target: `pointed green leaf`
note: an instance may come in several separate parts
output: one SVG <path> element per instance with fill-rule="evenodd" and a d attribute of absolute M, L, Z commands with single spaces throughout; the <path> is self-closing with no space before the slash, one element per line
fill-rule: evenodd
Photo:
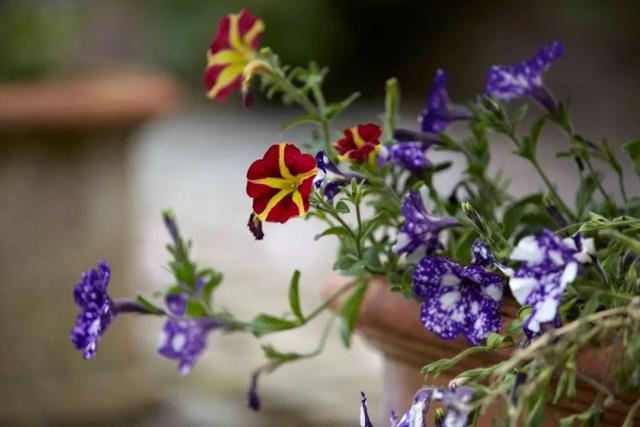
<path fill-rule="evenodd" d="M 351 336 L 355 327 L 357 320 L 360 308 L 362 302 L 367 288 L 366 284 L 362 284 L 346 299 L 341 308 L 342 323 L 341 328 L 341 338 L 345 347 L 350 348 Z"/>
<path fill-rule="evenodd" d="M 289 303 L 293 314 L 302 322 L 304 322 L 304 317 L 301 310 L 299 294 L 299 282 L 301 273 L 297 269 L 293 274 L 290 284 L 289 291 Z"/>

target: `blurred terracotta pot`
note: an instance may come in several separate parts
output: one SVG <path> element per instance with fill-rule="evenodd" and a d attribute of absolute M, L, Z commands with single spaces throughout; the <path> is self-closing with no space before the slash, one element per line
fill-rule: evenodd
<path fill-rule="evenodd" d="M 420 369 L 426 364 L 440 359 L 453 357 L 470 345 L 461 337 L 450 341 L 444 340 L 424 328 L 420 321 L 420 302 L 406 299 L 399 293 L 390 292 L 385 278 L 379 277 L 370 282 L 362 304 L 357 325 L 357 332 L 378 351 L 382 353 L 384 360 L 383 385 L 384 414 L 389 414 L 390 410 L 403 411 L 409 407 L 414 393 L 424 384 Z M 506 349 L 487 353 L 482 352 L 471 355 L 436 378 L 429 378 L 429 385 L 447 386 L 454 377 L 465 370 L 492 365 L 509 357 L 511 350 Z M 579 383 L 575 402 L 563 401 L 556 405 L 548 405 L 545 426 L 557 426 L 559 419 L 571 414 L 588 410 L 597 395 L 589 385 Z M 586 352 L 578 357 L 577 363 L 579 371 L 601 382 L 611 382 L 612 378 L 604 379 L 604 373 L 611 347 L 598 353 Z M 602 422 L 602 426 L 621 426 L 633 401 L 631 398 L 629 404 L 614 406 L 607 409 L 606 419 Z M 518 305 L 514 299 L 506 299 L 501 309 L 504 330 L 517 314 Z M 323 288 L 323 296 L 328 296 L 350 283 L 350 278 L 335 276 Z M 479 420 L 478 426 L 492 426 L 492 411 L 488 410 Z M 337 301 L 333 308 L 339 307 L 341 301 Z"/>

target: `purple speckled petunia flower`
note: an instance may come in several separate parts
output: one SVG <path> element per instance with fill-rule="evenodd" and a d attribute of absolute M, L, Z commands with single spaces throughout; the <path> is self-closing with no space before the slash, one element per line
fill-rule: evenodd
<path fill-rule="evenodd" d="M 401 229 L 394 247 L 394 251 L 398 254 L 411 254 L 419 250 L 418 255 L 430 254 L 441 247 L 439 239 L 439 233 L 445 229 L 459 225 L 455 219 L 446 217 L 442 218 L 438 218 L 429 214 L 425 206 L 421 193 L 415 190 L 410 190 L 402 204 L 402 212 L 405 219 L 405 222 Z"/>
<path fill-rule="evenodd" d="M 432 388 L 421 388 L 414 396 L 412 404 L 408 411 L 404 413 L 402 417 L 398 420 L 396 414 L 392 411 L 391 418 L 391 427 L 414 427 L 412 426 L 426 427 L 426 422 L 425 413 L 428 412 L 434 391 Z"/>
<path fill-rule="evenodd" d="M 167 295 L 164 300 L 172 316 L 165 322 L 158 347 L 158 352 L 164 357 L 178 361 L 178 371 L 184 375 L 188 374 L 206 347 L 208 333 L 214 329 L 226 326 L 225 322 L 221 319 L 212 317 L 180 318 L 185 315 L 188 300 L 185 292 Z M 203 278 L 199 278 L 196 283 L 196 292 L 200 291 L 204 282 Z"/>
<path fill-rule="evenodd" d="M 111 275 L 110 265 L 102 259 L 96 268 L 83 273 L 81 280 L 74 288 L 74 301 L 82 309 L 77 317 L 75 325 L 70 334 L 70 339 L 78 350 L 82 350 L 83 356 L 86 360 L 93 358 L 96 354 L 98 342 L 110 324 L 117 315 L 122 313 L 159 314 L 147 311 L 147 308 L 137 301 L 123 300 L 113 301 L 107 291 Z"/>
<path fill-rule="evenodd" d="M 452 122 L 457 120 L 470 119 L 472 114 L 464 107 L 460 106 L 456 106 L 451 103 L 447 89 L 447 72 L 441 68 L 436 71 L 434 82 L 430 89 L 425 106 L 419 118 L 419 122 L 422 132 L 439 134 Z"/>
<path fill-rule="evenodd" d="M 420 174 L 426 169 L 432 167 L 431 161 L 426 157 L 425 152 L 432 144 L 419 142 L 401 142 L 385 147 L 378 155 L 378 165 L 383 166 L 391 162 L 397 166 L 407 170 L 416 175 Z"/>
<path fill-rule="evenodd" d="M 70 337 L 76 348 L 83 351 L 83 357 L 88 360 L 95 356 L 98 342 L 116 315 L 113 301 L 107 293 L 107 289 L 110 279 L 111 271 L 107 262 L 102 259 L 96 268 L 83 273 L 81 281 L 74 287 L 74 300 L 81 309 L 80 313 L 77 317 L 75 326 L 71 332 Z"/>
<path fill-rule="evenodd" d="M 468 418 L 471 408 L 469 404 L 474 395 L 474 390 L 469 387 L 458 387 L 454 389 L 448 389 L 440 388 L 435 390 L 433 395 L 434 399 L 446 405 L 446 410 L 440 427 L 466 427 L 468 422 Z"/>
<path fill-rule="evenodd" d="M 496 258 L 486 246 L 479 240 L 475 240 L 472 244 L 471 253 L 472 251 L 472 264 L 488 267 L 494 265 L 496 262 Z"/>
<path fill-rule="evenodd" d="M 532 306 L 532 313 L 525 321 L 523 326 L 530 337 L 534 337 L 540 333 L 543 325 L 552 322 L 559 324 L 558 311 L 564 290 L 576 277 L 582 264 L 590 262 L 595 251 L 593 239 L 583 239 L 580 234 L 572 238 L 562 239 L 549 230 L 544 230 L 540 236 L 528 236 L 520 240 L 510 257 L 513 261 L 520 261 L 520 267 L 510 279 L 509 285 L 514 296 L 520 304 Z"/>
<path fill-rule="evenodd" d="M 206 347 L 207 334 L 213 329 L 224 326 L 219 319 L 204 317 L 202 318 L 193 318 L 181 320 L 171 319 L 167 320 L 164 326 L 158 349 L 159 354 L 167 358 L 177 360 L 178 362 L 178 371 L 184 375 L 188 374 Z"/>
<path fill-rule="evenodd" d="M 464 267 L 445 257 L 426 256 L 416 267 L 413 277 L 413 290 L 423 301 L 421 313 L 421 320 L 425 327 L 444 339 L 451 340 L 462 334 L 473 345 L 477 345 L 492 332 L 499 332 L 501 325 L 499 310 L 503 295 L 503 282 L 500 274 L 485 271 L 481 266 L 473 265 Z"/>
<path fill-rule="evenodd" d="M 564 47 L 560 41 L 553 41 L 536 52 L 530 59 L 507 66 L 495 65 L 488 69 L 486 95 L 495 97 L 500 100 L 505 101 L 528 96 L 533 97 L 552 113 L 556 111 L 556 102 L 553 96 L 543 85 L 542 76 L 546 70 L 550 67 L 551 63 L 563 55 Z"/>
<path fill-rule="evenodd" d="M 315 156 L 318 172 L 314 180 L 314 186 L 318 189 L 324 186 L 324 197 L 330 203 L 339 192 L 340 188 L 350 183 L 353 178 L 359 181 L 363 181 L 366 179 L 359 174 L 342 172 L 336 165 L 332 163 L 324 151 L 320 150 Z"/>
<path fill-rule="evenodd" d="M 404 413 L 402 417 L 398 418 L 395 412 L 391 412 L 390 423 L 390 427 L 427 427 L 425 414 L 428 412 L 432 400 L 442 403 L 446 405 L 446 410 L 442 422 L 441 427 L 465 427 L 471 408 L 469 404 L 474 394 L 474 389 L 467 387 L 458 387 L 454 389 L 423 387 L 414 396 L 412 404 L 408 411 Z M 366 396 L 361 392 L 361 406 L 360 427 L 373 427 L 369 417 L 366 402 Z"/>

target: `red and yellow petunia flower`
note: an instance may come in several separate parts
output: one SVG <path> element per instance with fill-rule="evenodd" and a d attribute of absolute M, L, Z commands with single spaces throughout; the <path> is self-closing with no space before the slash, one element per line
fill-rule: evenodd
<path fill-rule="evenodd" d="M 309 209 L 309 196 L 312 190 L 313 179 L 317 173 L 316 161 L 313 156 L 301 153 L 299 149 L 293 145 L 286 142 L 271 145 L 262 159 L 257 160 L 248 168 L 246 192 L 253 200 L 253 210 L 256 218 L 260 221 L 276 222 L 285 223 L 289 218 L 299 216 L 304 217 Z"/>
<path fill-rule="evenodd" d="M 231 92 L 240 88 L 245 77 L 250 78 L 251 74 L 267 66 L 257 58 L 260 36 L 264 30 L 263 20 L 251 15 L 248 9 L 244 9 L 237 14 L 231 14 L 221 18 L 217 30 L 216 36 L 207 53 L 207 65 L 204 77 L 207 97 L 221 101 Z M 248 83 L 242 87 L 245 100 L 248 96 Z M 248 74 L 246 69 L 251 69 Z"/>
<path fill-rule="evenodd" d="M 332 146 L 339 152 L 338 160 L 343 161 L 351 161 L 361 163 L 368 162 L 372 165 L 375 165 L 377 161 L 377 154 L 382 147 L 380 143 L 379 139 L 382 134 L 382 128 L 374 124 L 368 124 L 364 125 L 358 125 L 344 131 L 344 137 Z"/>

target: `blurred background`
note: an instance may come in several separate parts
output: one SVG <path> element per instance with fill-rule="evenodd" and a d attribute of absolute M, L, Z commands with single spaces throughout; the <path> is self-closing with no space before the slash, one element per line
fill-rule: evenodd
<path fill-rule="evenodd" d="M 195 258 L 226 273 L 216 303 L 247 319 L 259 312 L 284 312 L 289 277 L 294 268 L 302 271 L 303 306 L 310 308 L 320 303 L 319 290 L 330 273 L 335 246 L 330 240 L 312 240 L 322 227 L 312 221 L 290 221 L 286 226 L 266 225 L 267 239 L 255 243 L 245 226 L 251 203 L 244 193 L 246 167 L 271 144 L 283 139 L 304 143 L 309 137 L 305 128 L 281 134 L 280 125 L 298 113 L 262 99 L 257 93 L 254 109 L 242 110 L 238 95 L 221 104 L 204 100 L 202 77 L 206 50 L 221 16 L 247 6 L 267 23 L 262 45 L 272 47 L 288 64 L 305 64 L 312 58 L 332 68 L 326 86 L 329 99 L 338 99 L 357 89 L 365 96 L 337 123 L 336 131 L 357 122 L 374 121 L 381 110 L 385 79 L 397 75 L 403 87 L 402 126 L 412 128 L 437 66 L 449 70 L 451 98 L 462 102 L 482 91 L 487 66 L 524 59 L 552 39 L 565 41 L 567 55 L 547 73 L 547 83 L 561 99 L 572 98 L 576 129 L 593 140 L 607 136 L 616 146 L 640 135 L 640 5 L 639 1 L 520 1 L 462 2 L 391 0 L 215 0 L 0 0 L 0 225 L 0 271 L 4 273 L 0 301 L 0 426 L 352 426 L 358 424 L 358 392 L 367 390 L 372 408 L 380 404 L 380 357 L 357 338 L 351 350 L 344 350 L 334 335 L 322 357 L 285 367 L 260 381 L 264 408 L 259 415 L 245 409 L 245 392 L 251 370 L 263 362 L 259 345 L 251 336 L 210 336 L 209 349 L 189 377 L 178 377 L 175 364 L 154 354 L 162 321 L 155 319 L 120 318 L 110 327 L 94 360 L 85 362 L 67 339 L 77 313 L 70 294 L 81 273 L 105 257 L 113 266 L 112 295 L 123 297 L 152 292 L 170 283 L 160 209 L 173 207 L 184 234 L 193 237 Z M 574 196 L 577 176 L 570 161 L 553 157 L 563 140 L 552 130 L 546 130 L 541 157 L 565 196 Z M 528 167 L 510 155 L 511 147 L 498 143 L 494 146 L 495 168 L 506 170 L 515 192 L 532 191 L 542 187 Z M 315 347 L 324 321 L 319 319 L 304 330 L 264 340 L 284 350 L 306 351 Z M 628 189 L 638 196 L 638 179 L 629 174 Z"/>

